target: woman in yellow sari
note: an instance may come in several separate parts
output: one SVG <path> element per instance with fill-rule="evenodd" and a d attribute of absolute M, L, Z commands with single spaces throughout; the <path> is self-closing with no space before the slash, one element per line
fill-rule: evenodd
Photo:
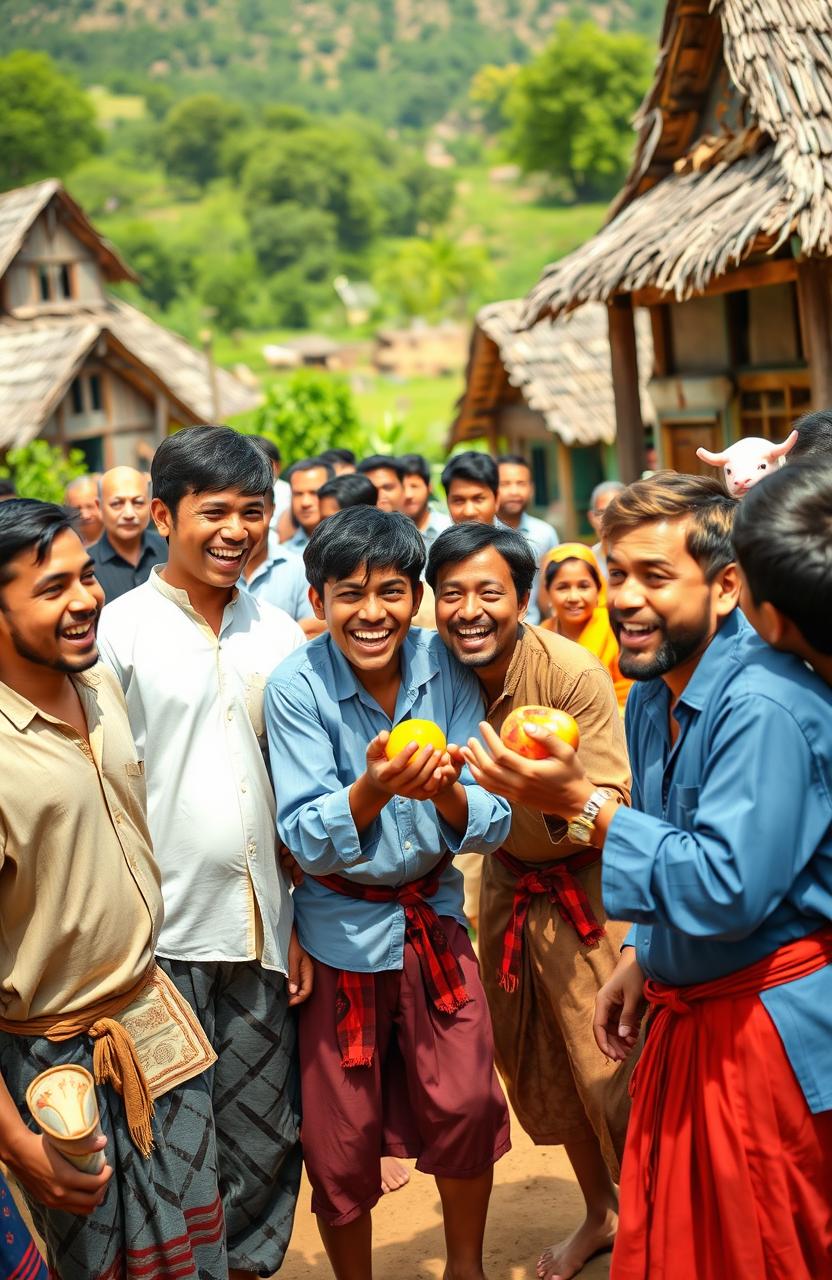
<path fill-rule="evenodd" d="M 596 655 L 610 673 L 622 715 L 632 681 L 622 676 L 618 664 L 619 647 L 610 624 L 606 603 L 606 590 L 596 558 L 588 547 L 579 543 L 564 543 L 553 549 L 544 560 L 543 570 L 545 587 L 553 610 L 553 616 L 541 625 L 576 642 Z"/>

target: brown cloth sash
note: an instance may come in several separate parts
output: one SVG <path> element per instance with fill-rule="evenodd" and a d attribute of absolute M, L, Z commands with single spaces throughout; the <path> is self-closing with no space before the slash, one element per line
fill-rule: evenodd
<path fill-rule="evenodd" d="M 515 893 L 511 914 L 504 935 L 502 962 L 498 977 L 499 985 L 509 993 L 514 992 L 518 986 L 523 930 L 533 894 L 547 894 L 563 920 L 574 927 L 582 944 L 588 946 L 595 944 L 604 936 L 604 929 L 595 916 L 585 890 L 573 873 L 600 861 L 601 851 L 593 848 L 575 853 L 549 866 L 536 866 L 522 862 L 501 847 L 492 855 L 516 878 Z"/>
<path fill-rule="evenodd" d="M 440 920 L 433 908 L 424 899 L 437 893 L 441 876 L 452 857 L 447 853 L 430 872 L 417 880 L 398 887 L 375 884 L 363 884 L 335 874 L 313 878 L 327 889 L 357 900 L 377 902 L 396 902 L 405 909 L 405 937 L 413 946 L 417 954 L 428 995 L 439 1012 L 451 1014 L 470 1001 L 461 969 L 451 949 Z M 336 1027 L 343 1068 L 371 1065 L 375 1046 L 375 995 L 374 974 L 342 970 L 339 974 L 336 998 Z"/>
<path fill-rule="evenodd" d="M 11 1020 L 0 1017 L 0 1031 L 24 1037 L 43 1037 L 56 1043 L 87 1035 L 94 1040 L 93 1065 L 96 1084 L 109 1083 L 123 1099 L 131 1138 L 138 1151 L 147 1159 L 153 1148 L 152 1119 L 154 1106 L 145 1075 L 130 1036 L 114 1018 L 137 998 L 151 982 L 156 962 L 129 991 L 99 1001 L 82 1010 L 62 1018 L 46 1015 L 25 1020 Z"/>

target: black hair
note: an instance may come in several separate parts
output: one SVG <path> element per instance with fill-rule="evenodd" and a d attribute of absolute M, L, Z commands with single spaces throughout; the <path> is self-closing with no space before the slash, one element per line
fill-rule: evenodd
<path fill-rule="evenodd" d="M 328 481 L 335 477 L 335 471 L 334 466 L 321 455 L 317 455 L 295 461 L 284 473 L 283 479 L 289 480 L 294 473 L 308 471 L 314 469 L 324 469 Z"/>
<path fill-rule="evenodd" d="M 282 456 L 279 448 L 275 442 L 266 436 L 252 433 L 249 437 L 256 442 L 273 464 L 281 465 L 282 460 Z"/>
<path fill-rule="evenodd" d="M 431 588 L 435 590 L 439 571 L 447 565 L 457 564 L 487 548 L 493 547 L 508 564 L 519 601 L 530 593 L 537 566 L 535 557 L 524 535 L 508 528 L 476 522 L 466 522 L 449 527 L 440 534 L 431 547 L 425 576 Z"/>
<path fill-rule="evenodd" d="M 512 465 L 519 465 L 525 467 L 531 475 L 531 464 L 527 458 L 519 454 L 502 454 L 496 458 L 498 469 L 501 464 Z"/>
<path fill-rule="evenodd" d="M 16 497 L 16 488 L 14 482 L 10 479 L 4 478 L 0 478 L 0 498 L 8 499 L 6 498 Z"/>
<path fill-rule="evenodd" d="M 749 491 L 740 503 L 734 524 L 733 539 L 736 555 L 748 583 L 755 605 L 770 603 L 794 623 L 809 646 L 824 655 L 832 655 L 832 461 L 807 460 L 773 471 Z"/>
<path fill-rule="evenodd" d="M 347 473 L 328 480 L 318 491 L 318 499 L 331 498 L 337 502 L 341 510 L 362 505 L 376 507 L 378 498 L 378 489 L 367 476 L 361 474 Z"/>
<path fill-rule="evenodd" d="M 190 493 L 219 492 L 229 489 L 248 495 L 264 496 L 273 486 L 272 464 L 252 437 L 222 426 L 196 426 L 182 429 L 164 440 L 155 451 L 151 466 L 152 495 L 165 503 L 174 521 L 181 498 Z"/>
<path fill-rule="evenodd" d="M 811 457 L 832 457 L 832 409 L 824 409 L 802 416 L 794 425 L 799 437 L 786 457 L 787 465 L 802 458 Z"/>
<path fill-rule="evenodd" d="M 77 532 L 76 527 L 77 514 L 59 505 L 31 499 L 15 497 L 0 503 L 0 587 L 10 581 L 14 575 L 10 567 L 12 561 L 26 550 L 34 549 L 36 563 L 41 564 L 46 558 L 57 535 L 65 531 Z"/>
<path fill-rule="evenodd" d="M 371 471 L 383 469 L 392 470 L 398 477 L 402 481 L 407 474 L 400 459 L 391 455 L 377 454 L 364 458 L 358 463 L 357 470 L 359 474 L 366 474 Z"/>
<path fill-rule="evenodd" d="M 490 489 L 496 496 L 499 489 L 499 474 L 497 465 L 490 455 L 479 451 L 467 450 L 451 458 L 446 465 L 442 473 L 441 482 L 447 494 L 454 479 L 460 479 L 481 484 Z"/>
<path fill-rule="evenodd" d="M 418 476 L 430 489 L 431 485 L 431 470 L 426 458 L 418 453 L 401 454 L 398 460 L 402 467 L 404 476 Z"/>
<path fill-rule="evenodd" d="M 571 562 L 578 563 L 589 572 L 599 591 L 601 590 L 601 579 L 599 571 L 590 563 L 577 556 L 568 556 L 560 560 L 548 562 L 544 575 L 544 586 L 548 589 L 562 566 Z"/>
<path fill-rule="evenodd" d="M 322 451 L 320 457 L 334 467 L 338 463 L 352 466 L 356 466 L 356 455 L 351 449 L 338 447 L 333 447 Z"/>
<path fill-rule="evenodd" d="M 413 522 L 401 514 L 364 506 L 340 511 L 317 526 L 304 550 L 303 555 L 308 580 L 322 598 L 325 582 L 344 580 L 361 568 L 367 578 L 373 571 L 389 567 L 409 578 L 414 590 L 418 587 L 425 560 L 424 542 Z"/>

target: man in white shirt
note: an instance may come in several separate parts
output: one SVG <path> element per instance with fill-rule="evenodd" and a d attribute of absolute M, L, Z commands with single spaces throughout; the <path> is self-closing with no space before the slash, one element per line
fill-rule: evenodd
<path fill-rule="evenodd" d="M 502 455 L 497 459 L 499 476 L 498 515 L 501 522 L 524 535 L 532 548 L 538 567 L 532 587 L 526 617 L 529 623 L 538 623 L 542 620 L 539 605 L 540 566 L 543 557 L 559 543 L 558 534 L 550 524 L 528 513 L 527 507 L 532 497 L 532 474 L 529 462 L 522 455 Z"/>
<path fill-rule="evenodd" d="M 114 669 L 124 691 L 139 758 L 144 763 L 148 794 L 148 820 L 162 877 L 165 918 L 156 949 L 160 962 L 196 1011 L 218 1055 L 212 1093 L 231 1280 L 271 1274 L 280 1267 L 291 1232 L 301 1168 L 294 1019 L 289 1007 L 305 999 L 311 989 L 311 964 L 293 937 L 292 898 L 277 859 L 274 797 L 264 757 L 263 691 L 268 674 L 305 639 L 292 618 L 235 587 L 249 554 L 264 534 L 266 519 L 264 496 L 272 485 L 271 464 L 252 439 L 223 427 L 186 428 L 162 442 L 152 463 L 153 519 L 170 546 L 168 563 L 103 611 L 99 634 L 100 655 Z"/>

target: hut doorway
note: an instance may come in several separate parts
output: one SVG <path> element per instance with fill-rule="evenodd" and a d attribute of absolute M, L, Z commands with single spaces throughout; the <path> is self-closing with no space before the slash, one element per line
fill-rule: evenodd
<path fill-rule="evenodd" d="M 713 474 L 713 469 L 696 457 L 696 450 L 700 447 L 716 452 L 725 447 L 720 423 L 712 419 L 707 421 L 662 422 L 663 465 L 680 473 L 693 474 Z"/>

